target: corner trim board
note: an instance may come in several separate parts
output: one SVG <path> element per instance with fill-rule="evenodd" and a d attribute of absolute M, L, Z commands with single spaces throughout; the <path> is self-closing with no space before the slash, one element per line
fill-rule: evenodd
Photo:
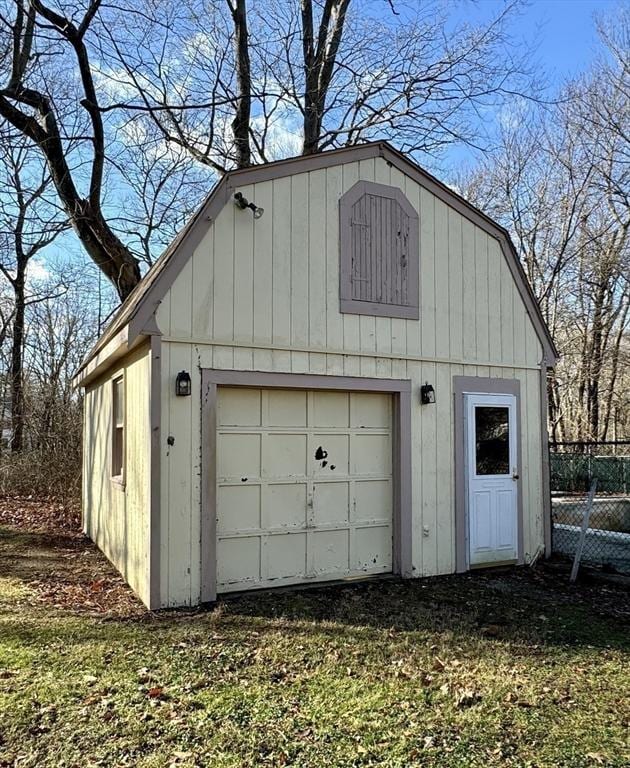
<path fill-rule="evenodd" d="M 161 337 L 153 334 L 150 338 L 150 438 L 149 452 L 150 450 L 149 517 L 149 585 L 148 606 L 151 611 L 161 607 L 161 456 L 160 452 L 161 438 L 161 396 L 162 392 L 161 379 Z"/>
<path fill-rule="evenodd" d="M 411 492 L 411 380 L 365 378 L 338 376 L 223 370 L 201 368 L 201 454 L 202 458 L 201 501 L 201 603 L 214 602 L 217 596 L 216 571 L 216 411 L 218 386 L 261 388 L 340 390 L 348 391 L 389 393 L 397 395 L 393 417 L 395 473 L 394 484 L 394 515 L 393 570 L 403 576 L 410 576 L 412 571 L 411 554 L 412 521 Z"/>
<path fill-rule="evenodd" d="M 543 358 L 540 371 L 540 390 L 541 442 L 543 509 L 543 525 L 545 558 L 550 558 L 552 551 L 552 513 L 550 479 L 550 457 L 549 452 L 548 415 L 547 361 Z"/>
<path fill-rule="evenodd" d="M 217 385 L 208 369 L 202 369 L 201 374 L 201 471 L 201 517 L 200 521 L 201 557 L 201 602 L 215 602 L 217 593 L 216 574 L 216 467 L 217 460 L 216 443 L 216 425 Z"/>

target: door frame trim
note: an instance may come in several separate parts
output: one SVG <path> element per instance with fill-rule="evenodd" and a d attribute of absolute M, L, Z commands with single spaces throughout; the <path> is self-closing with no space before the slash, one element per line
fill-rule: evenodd
<path fill-rule="evenodd" d="M 411 381 L 407 379 L 388 379 L 233 370 L 222 370 L 201 368 L 201 536 L 201 602 L 215 602 L 217 593 L 216 572 L 216 429 L 217 387 L 222 386 L 264 389 L 339 390 L 355 392 L 391 393 L 394 397 L 392 432 L 393 452 L 393 572 L 404 577 L 412 575 L 411 552 L 412 529 L 411 480 Z"/>
<path fill-rule="evenodd" d="M 516 461 L 519 472 L 517 483 L 517 564 L 524 564 L 524 533 L 522 453 L 521 444 L 522 440 L 521 415 L 520 381 L 516 379 L 492 378 L 464 376 L 453 376 L 454 413 L 455 487 L 455 522 L 456 572 L 461 573 L 470 570 L 467 532 L 468 526 L 468 508 L 466 480 L 465 409 L 464 394 L 513 395 L 516 401 L 516 427 L 517 431 L 516 450 Z"/>

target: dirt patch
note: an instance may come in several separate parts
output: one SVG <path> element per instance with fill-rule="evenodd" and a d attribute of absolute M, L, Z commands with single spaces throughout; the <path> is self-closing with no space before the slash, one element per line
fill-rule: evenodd
<path fill-rule="evenodd" d="M 38 502 L 32 499 L 12 499 L 2 498 L 0 504 L 0 576 L 9 578 L 28 588 L 29 602 L 67 611 L 122 617 L 144 614 L 146 610 L 111 564 L 80 530 L 78 517 L 67 514 L 67 510 L 53 501 Z"/>

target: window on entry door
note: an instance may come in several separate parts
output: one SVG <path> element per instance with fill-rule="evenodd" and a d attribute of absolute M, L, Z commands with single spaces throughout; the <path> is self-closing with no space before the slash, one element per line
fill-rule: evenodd
<path fill-rule="evenodd" d="M 509 408 L 500 406 L 475 406 L 476 475 L 504 475 L 510 473 L 509 434 Z"/>

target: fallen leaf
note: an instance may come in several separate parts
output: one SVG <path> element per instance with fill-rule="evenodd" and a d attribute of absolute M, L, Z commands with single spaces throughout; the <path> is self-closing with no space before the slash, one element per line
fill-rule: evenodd
<path fill-rule="evenodd" d="M 471 689 L 460 689 L 457 693 L 455 698 L 456 706 L 462 708 L 474 705 L 481 699 L 481 696 L 475 691 Z"/>
<path fill-rule="evenodd" d="M 148 689 L 148 694 L 149 698 L 156 699 L 160 698 L 163 694 L 163 687 L 159 686 L 154 686 Z"/>

